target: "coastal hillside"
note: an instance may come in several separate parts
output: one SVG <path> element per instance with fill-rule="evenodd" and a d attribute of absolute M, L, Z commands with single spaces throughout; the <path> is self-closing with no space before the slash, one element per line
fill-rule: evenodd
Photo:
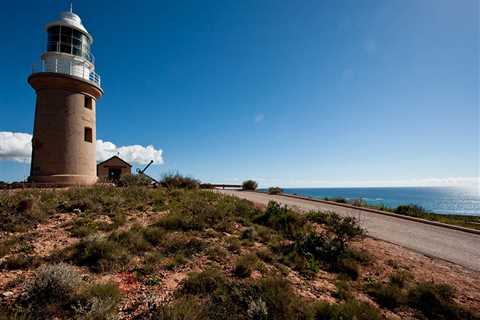
<path fill-rule="evenodd" d="M 122 187 L 100 186 L 84 188 L 15 190 L 0 191 L 0 319 L 284 319 L 354 319 L 359 320 L 390 319 L 480 319 L 480 273 L 446 262 L 432 259 L 395 245 L 370 238 L 355 219 L 328 212 L 300 213 L 274 202 L 266 206 L 199 188 L 194 181 L 180 179 L 157 189 L 139 185 L 134 180 Z"/>

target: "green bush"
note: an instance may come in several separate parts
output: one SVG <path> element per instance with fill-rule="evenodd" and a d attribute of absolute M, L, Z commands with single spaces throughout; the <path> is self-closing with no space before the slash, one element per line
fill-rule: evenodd
<path fill-rule="evenodd" d="M 289 239 L 295 239 L 302 235 L 305 231 L 305 218 L 301 215 L 291 210 L 285 206 L 282 207 L 279 203 L 273 201 L 269 201 L 267 208 L 263 214 L 255 218 L 254 222 L 262 224 L 279 232 L 285 237 Z"/>
<path fill-rule="evenodd" d="M 194 272 L 189 274 L 187 279 L 183 281 L 180 292 L 183 294 L 197 295 L 201 295 L 213 293 L 216 290 L 225 286 L 227 281 L 225 275 L 220 271 L 216 269 L 208 269 L 200 273 Z"/>
<path fill-rule="evenodd" d="M 164 240 L 161 244 L 165 253 L 171 255 L 176 255 L 180 254 L 185 256 L 190 257 L 195 254 L 200 252 L 206 248 L 206 245 L 204 241 L 191 234 L 178 232 L 180 233 L 173 233 L 167 234 Z"/>
<path fill-rule="evenodd" d="M 332 295 L 336 298 L 343 300 L 350 300 L 353 298 L 352 289 L 346 280 L 338 280 L 336 283 L 336 292 Z"/>
<path fill-rule="evenodd" d="M 2 258 L 10 252 L 16 245 L 18 241 L 19 240 L 15 237 L 11 237 L 0 241 L 0 258 Z"/>
<path fill-rule="evenodd" d="M 476 316 L 460 307 L 454 300 L 455 293 L 454 288 L 446 284 L 435 284 L 431 282 L 425 282 L 423 283 L 419 283 L 408 291 L 407 300 L 408 298 L 408 305 L 422 312 L 425 317 L 429 319 L 447 320 L 474 319 Z"/>
<path fill-rule="evenodd" d="M 121 294 L 117 285 L 112 282 L 106 282 L 104 283 L 95 283 L 85 288 L 78 298 L 76 303 L 73 307 L 76 319 L 95 320 L 112 319 L 116 311 L 116 307 L 121 299 Z"/>
<path fill-rule="evenodd" d="M 361 199 L 354 199 L 350 201 L 350 204 L 354 206 L 361 207 L 367 207 L 368 205 L 368 204 L 365 200 Z"/>
<path fill-rule="evenodd" d="M 28 282 L 26 289 L 25 300 L 31 305 L 46 305 L 50 304 L 63 305 L 71 303 L 76 296 L 78 289 L 82 282 L 81 276 L 75 270 L 72 266 L 62 263 L 58 264 L 50 265 L 43 265 L 37 270 L 33 279 L 29 284 Z"/>
<path fill-rule="evenodd" d="M 62 263 L 58 264 L 44 265 L 37 269 L 32 279 L 27 281 L 25 288 L 25 292 L 17 298 L 13 306 L 9 306 L 3 305 L 0 309 L 0 319 L 71 319 L 94 320 L 113 319 L 116 312 L 116 306 L 121 298 L 120 292 L 116 284 L 108 282 L 106 283 L 96 283 L 90 284 L 83 280 L 81 275 L 72 266 Z"/>
<path fill-rule="evenodd" d="M 147 226 L 143 231 L 143 235 L 146 240 L 153 245 L 157 245 L 164 241 L 167 232 L 164 228 L 157 226 Z"/>
<path fill-rule="evenodd" d="M 128 263 L 130 259 L 130 255 L 126 248 L 122 245 L 105 237 L 95 235 L 82 239 L 74 248 L 72 260 L 75 264 L 82 266 L 86 266 L 95 272 L 101 272 L 120 269 Z"/>
<path fill-rule="evenodd" d="M 258 188 L 258 184 L 255 181 L 251 180 L 247 180 L 242 183 L 242 189 L 245 190 L 250 191 L 254 191 Z"/>
<path fill-rule="evenodd" d="M 420 206 L 412 204 L 410 205 L 402 205 L 397 207 L 394 212 L 398 214 L 416 217 L 421 217 L 428 213 L 425 209 Z"/>
<path fill-rule="evenodd" d="M 340 203 L 346 204 L 347 203 L 349 202 L 344 198 L 342 197 L 335 197 L 331 198 L 325 197 L 324 200 L 329 201 Z"/>
<path fill-rule="evenodd" d="M 118 179 L 117 185 L 121 187 L 142 186 L 148 186 L 152 184 L 152 179 L 143 174 L 139 173 L 140 174 L 128 175 L 122 175 L 119 180 Z"/>
<path fill-rule="evenodd" d="M 406 303 L 405 294 L 401 287 L 400 287 L 395 284 L 389 283 L 385 284 L 376 282 L 368 285 L 366 289 L 367 293 L 374 298 L 377 303 L 381 306 L 392 310 Z"/>
<path fill-rule="evenodd" d="M 276 195 L 281 194 L 283 193 L 283 189 L 279 187 L 271 187 L 268 189 L 268 193 L 272 195 Z"/>
<path fill-rule="evenodd" d="M 1 268 L 9 270 L 26 269 L 38 265 L 38 262 L 33 256 L 22 253 L 20 253 L 8 257 L 0 264 L 0 268 Z"/>
<path fill-rule="evenodd" d="M 296 296 L 289 283 L 285 279 L 277 277 L 267 277 L 252 283 L 238 283 L 227 279 L 220 271 L 210 270 L 206 272 L 198 274 L 192 274 L 185 282 L 181 292 L 197 295 L 198 297 L 207 298 L 205 305 L 205 319 L 275 319 L 284 320 L 305 319 L 303 300 Z"/>
<path fill-rule="evenodd" d="M 358 220 L 353 217 L 348 216 L 342 217 L 335 213 L 331 212 L 311 212 L 307 214 L 307 219 L 313 222 L 319 223 L 325 226 L 331 232 L 336 236 L 341 243 L 345 245 L 349 241 L 355 238 L 363 236 L 365 232 L 358 223 Z"/>
<path fill-rule="evenodd" d="M 181 174 L 175 173 L 177 174 L 170 174 L 164 175 L 160 182 L 160 184 L 164 187 L 171 189 L 198 189 L 200 186 L 200 182 L 197 180 L 193 178 L 180 175 Z"/>
<path fill-rule="evenodd" d="M 402 270 L 400 270 L 390 274 L 389 279 L 389 283 L 400 288 L 405 288 L 408 284 L 413 278 L 413 277 L 408 271 Z"/>
<path fill-rule="evenodd" d="M 382 319 L 379 312 L 371 305 L 367 303 L 354 300 L 349 300 L 343 303 L 335 304 L 330 304 L 322 302 L 314 304 L 310 307 L 310 314 L 312 319 L 319 320 L 378 320 Z"/>
<path fill-rule="evenodd" d="M 256 268 L 259 263 L 257 256 L 253 254 L 247 254 L 242 256 L 241 256 L 236 260 L 233 272 L 236 276 L 243 278 L 249 277 L 254 269 L 256 269 Z"/>
<path fill-rule="evenodd" d="M 49 216 L 55 212 L 55 208 L 54 204 L 57 196 L 54 191 L 24 190 L 12 193 L 8 192 L 0 192 L 0 231 L 17 232 L 23 232 L 41 222 L 45 221 Z"/>
<path fill-rule="evenodd" d="M 163 304 L 159 306 L 155 306 L 152 310 L 148 310 L 142 317 L 141 319 L 150 320 L 200 320 L 206 319 L 206 313 L 203 301 L 197 298 L 187 297 L 189 298 L 184 298 L 178 299 L 173 302 L 169 304 Z"/>
<path fill-rule="evenodd" d="M 140 253 L 146 251 L 151 248 L 151 244 L 145 238 L 145 234 L 142 228 L 138 226 L 134 226 L 127 231 L 114 232 L 110 235 L 109 240 L 112 241 L 133 253 Z"/>

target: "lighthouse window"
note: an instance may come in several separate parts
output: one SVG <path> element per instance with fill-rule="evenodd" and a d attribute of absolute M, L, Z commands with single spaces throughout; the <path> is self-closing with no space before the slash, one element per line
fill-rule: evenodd
<path fill-rule="evenodd" d="M 86 127 L 84 129 L 84 141 L 92 143 L 91 142 L 93 141 L 92 128 Z"/>
<path fill-rule="evenodd" d="M 91 97 L 85 96 L 85 108 L 92 110 L 93 104 L 93 99 Z"/>
<path fill-rule="evenodd" d="M 91 61 L 92 59 L 90 52 L 90 45 L 91 45 L 89 37 L 83 33 L 77 30 L 64 26 L 53 26 L 48 29 L 48 42 L 47 49 L 48 51 L 61 52 L 67 53 L 83 57 Z"/>

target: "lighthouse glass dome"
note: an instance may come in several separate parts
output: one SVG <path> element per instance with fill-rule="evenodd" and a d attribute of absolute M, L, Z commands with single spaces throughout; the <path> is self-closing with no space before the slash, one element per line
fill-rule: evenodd
<path fill-rule="evenodd" d="M 57 26 L 52 26 L 47 29 L 48 35 L 47 51 L 52 52 L 59 52 L 66 53 L 82 57 L 86 59 L 91 62 L 93 62 L 93 57 L 91 53 L 91 41 L 89 37 L 85 34 L 75 29 L 65 26 L 59 25 L 55 25 Z"/>
<path fill-rule="evenodd" d="M 93 38 L 83 25 L 80 17 L 71 11 L 61 13 L 59 19 L 48 24 L 45 29 L 48 35 L 46 51 L 41 57 L 41 67 L 40 72 L 60 73 L 77 77 L 94 82 L 99 86 L 101 81 L 100 77 L 95 71 L 95 64 L 94 57 L 91 52 Z M 33 72 L 36 73 L 35 66 Z"/>

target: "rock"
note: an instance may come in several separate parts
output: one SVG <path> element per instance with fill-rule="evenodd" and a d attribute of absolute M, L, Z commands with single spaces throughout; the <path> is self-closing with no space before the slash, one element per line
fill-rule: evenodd
<path fill-rule="evenodd" d="M 6 291 L 1 294 L 5 297 L 9 297 L 13 296 L 14 293 L 10 291 Z"/>

